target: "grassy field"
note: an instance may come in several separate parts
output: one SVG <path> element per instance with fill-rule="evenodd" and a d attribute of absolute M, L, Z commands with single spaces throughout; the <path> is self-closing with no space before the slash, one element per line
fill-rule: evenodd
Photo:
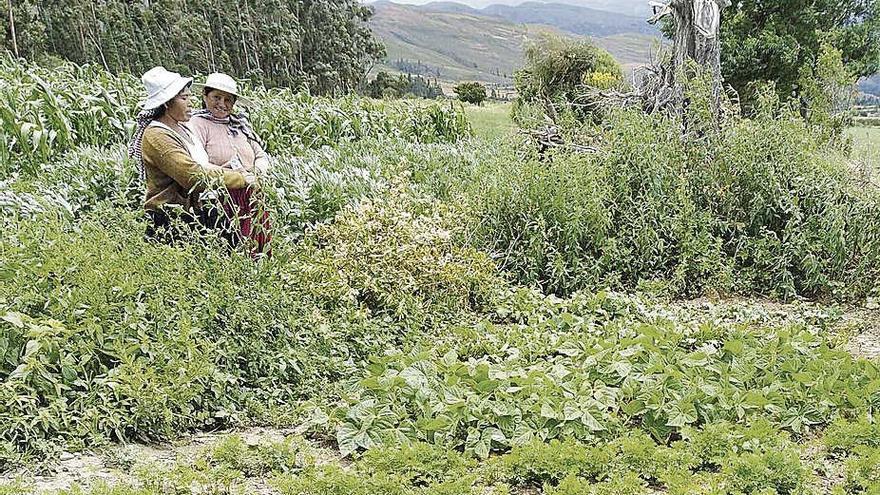
<path fill-rule="evenodd" d="M 485 138 L 492 139 L 499 137 L 514 131 L 515 126 L 511 119 L 511 103 L 487 103 L 481 106 L 471 105 L 466 105 L 465 110 L 470 121 L 477 136 Z"/>
<path fill-rule="evenodd" d="M 854 139 L 857 149 L 872 151 L 876 154 L 880 154 L 880 127 L 852 127 L 846 133 Z"/>
<path fill-rule="evenodd" d="M 880 171 L 880 127 L 853 127 L 847 130 L 847 135 L 853 138 L 853 158 L 863 165 L 863 169 L 869 171 L 868 173 L 876 178 Z"/>

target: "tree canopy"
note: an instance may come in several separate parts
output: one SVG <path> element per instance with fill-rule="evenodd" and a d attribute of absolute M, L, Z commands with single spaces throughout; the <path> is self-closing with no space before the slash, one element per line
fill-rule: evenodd
<path fill-rule="evenodd" d="M 487 94 L 485 86 L 478 82 L 464 82 L 454 87 L 454 91 L 458 97 L 458 99 L 464 102 L 480 105 L 486 100 Z"/>
<path fill-rule="evenodd" d="M 384 48 L 374 37 L 366 24 L 373 11 L 356 0 L 235 0 L 222 2 L 218 0 L 106 0 L 99 2 L 83 0 L 10 0 L 0 23 L 4 35 L 3 46 L 30 60 L 42 60 L 49 56 L 60 57 L 78 63 L 99 63 L 109 70 L 139 73 L 157 64 L 188 73 L 226 72 L 270 85 L 301 86 L 322 94 L 352 90 L 362 83 L 370 66 L 384 55 Z"/>
<path fill-rule="evenodd" d="M 726 83 L 735 88 L 746 105 L 753 101 L 758 84 L 765 82 L 773 82 L 781 99 L 799 98 L 803 91 L 801 81 L 805 71 L 815 70 L 824 44 L 830 45 L 841 53 L 842 60 L 853 78 L 875 74 L 880 68 L 880 0 L 741 0 L 726 10 L 722 25 L 722 70 Z"/>

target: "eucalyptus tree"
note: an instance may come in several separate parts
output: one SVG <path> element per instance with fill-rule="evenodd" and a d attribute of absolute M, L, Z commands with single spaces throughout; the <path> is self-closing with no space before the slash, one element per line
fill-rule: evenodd
<path fill-rule="evenodd" d="M 55 56 L 81 63 L 97 63 L 110 70 L 137 73 L 157 64 L 191 73 L 224 71 L 269 85 L 301 86 L 318 93 L 344 92 L 359 86 L 371 66 L 384 55 L 384 48 L 373 36 L 367 24 L 373 12 L 357 0 L 140 0 L 106 0 L 99 2 L 87 0 L 7 0 L 8 11 L 0 23 L 4 33 L 3 46 L 23 57 L 34 60 Z"/>

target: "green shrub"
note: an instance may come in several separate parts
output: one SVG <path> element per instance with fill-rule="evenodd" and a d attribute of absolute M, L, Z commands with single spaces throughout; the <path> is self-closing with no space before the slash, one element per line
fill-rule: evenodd
<path fill-rule="evenodd" d="M 214 445 L 210 453 L 211 463 L 240 472 L 247 477 L 266 475 L 272 473 L 278 474 L 296 472 L 314 464 L 312 457 L 309 453 L 304 440 L 300 438 L 288 437 L 280 441 L 274 441 L 252 445 L 248 444 L 238 435 L 229 435 Z"/>
<path fill-rule="evenodd" d="M 796 449 L 791 448 L 783 450 L 772 450 L 756 453 L 749 452 L 734 456 L 724 466 L 723 472 L 727 479 L 727 485 L 732 494 L 758 494 L 773 493 L 781 495 L 797 495 L 810 493 L 809 489 L 811 485 L 807 470 L 802 464 L 799 457 L 799 453 Z"/>
<path fill-rule="evenodd" d="M 274 487 L 283 495 L 372 495 L 376 494 L 393 495 L 411 495 L 414 491 L 404 478 L 386 474 L 363 475 L 353 472 L 346 471 L 336 466 L 326 466 L 314 470 L 310 470 L 297 477 L 280 477 L 273 482 Z"/>
<path fill-rule="evenodd" d="M 370 473 L 383 473 L 402 477 L 415 486 L 426 486 L 448 482 L 453 483 L 458 480 L 468 478 L 476 467 L 474 460 L 455 451 L 420 442 L 397 446 L 380 448 L 367 451 L 357 463 L 358 469 Z"/>
<path fill-rule="evenodd" d="M 593 113 L 582 104 L 590 102 L 585 97 L 586 89 L 590 87 L 604 90 L 623 85 L 623 72 L 620 66 L 608 52 L 588 41 L 569 39 L 547 35 L 542 39 L 527 46 L 525 52 L 525 66 L 515 74 L 517 97 L 513 107 L 513 118 L 521 127 L 530 128 L 535 122 L 528 119 L 530 106 L 536 104 L 545 111 L 549 111 L 547 104 L 551 105 L 557 115 L 551 115 L 559 124 L 561 120 L 587 120 Z M 576 102 L 581 106 L 571 106 Z"/>
<path fill-rule="evenodd" d="M 482 103 L 487 97 L 486 89 L 485 86 L 478 82 L 467 82 L 456 85 L 453 90 L 461 101 L 478 105 L 482 105 Z"/>
<path fill-rule="evenodd" d="M 609 117 L 600 154 L 557 153 L 548 162 L 510 152 L 486 160 L 463 186 L 472 212 L 470 243 L 493 254 L 502 269 L 512 272 L 523 285 L 537 284 L 546 291 L 565 296 L 579 289 L 610 287 L 630 289 L 659 282 L 668 292 L 689 296 L 707 292 L 759 294 L 781 297 L 808 296 L 864 297 L 875 290 L 880 271 L 880 211 L 878 190 L 853 183 L 845 155 L 817 141 L 800 119 L 787 117 L 734 120 L 700 140 L 682 140 L 677 120 L 637 113 L 619 113 Z"/>
<path fill-rule="evenodd" d="M 627 474 L 616 476 L 609 480 L 597 483 L 591 483 L 586 480 L 572 476 L 567 477 L 561 481 L 557 487 L 549 486 L 544 486 L 544 493 L 548 495 L 643 495 L 649 493 L 646 484 L 633 473 L 627 473 Z"/>
<path fill-rule="evenodd" d="M 856 449 L 856 456 L 847 460 L 845 469 L 846 475 L 846 479 L 844 486 L 846 493 L 859 494 L 863 493 L 872 495 L 880 492 L 880 449 L 876 448 L 860 447 Z"/>
<path fill-rule="evenodd" d="M 0 285 L 0 323 L 3 337 L 0 341 L 0 427 L 3 443 L 16 451 L 51 449 L 50 440 L 92 442 L 135 437 L 167 437 L 188 429 L 233 423 L 249 412 L 271 411 L 271 404 L 283 404 L 321 389 L 354 371 L 356 363 L 398 341 L 484 306 L 499 280 L 490 261 L 476 251 L 455 247 L 445 226 L 451 224 L 429 208 L 423 214 L 406 212 L 400 196 L 388 202 L 370 204 L 342 213 L 336 221 L 310 235 L 298 246 L 277 245 L 274 258 L 255 265 L 245 254 L 231 254 L 214 239 L 197 239 L 177 249 L 144 241 L 141 215 L 101 206 L 77 221 L 43 215 L 14 223 L 0 234 L 4 283 Z"/>
<path fill-rule="evenodd" d="M 479 251 L 457 245 L 453 240 L 459 227 L 457 210 L 411 197 L 399 182 L 379 200 L 363 200 L 357 207 L 340 213 L 333 223 L 319 226 L 300 248 L 306 261 L 301 266 L 303 277 L 308 285 L 342 300 L 356 301 L 378 317 L 389 316 L 404 322 L 412 327 L 466 310 L 479 310 L 490 301 L 496 285 L 502 282 L 489 258 Z"/>
<path fill-rule="evenodd" d="M 839 451 L 850 452 L 861 446 L 870 447 L 880 447 L 880 423 L 869 417 L 864 416 L 855 421 L 840 419 L 836 420 L 826 431 L 824 435 L 824 443 L 829 449 Z"/>
<path fill-rule="evenodd" d="M 613 459 L 611 451 L 601 447 L 592 447 L 569 439 L 564 441 L 554 439 L 547 443 L 537 440 L 515 447 L 507 454 L 489 460 L 489 480 L 494 481 L 503 481 L 517 485 L 526 485 L 557 484 L 568 477 L 575 476 L 579 478 L 596 479 L 606 473 Z"/>

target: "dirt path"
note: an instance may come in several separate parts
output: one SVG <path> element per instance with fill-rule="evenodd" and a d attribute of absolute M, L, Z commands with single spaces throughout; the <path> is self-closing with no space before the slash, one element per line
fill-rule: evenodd
<path fill-rule="evenodd" d="M 168 469 L 177 464 L 193 462 L 205 451 L 229 435 L 238 435 L 250 446 L 279 442 L 289 435 L 297 435 L 302 432 L 292 429 L 248 428 L 239 430 L 195 434 L 166 445 L 129 444 L 113 446 L 97 452 L 63 453 L 54 465 L 55 472 L 48 474 L 35 474 L 24 469 L 0 475 L 0 484 L 11 484 L 18 481 L 35 495 L 50 494 L 76 486 L 88 487 L 101 481 L 109 485 L 120 484 L 138 486 L 138 481 L 134 474 L 134 468 L 141 466 L 153 465 Z M 316 455 L 315 462 L 319 464 L 339 462 L 338 453 L 325 445 L 311 444 L 310 451 Z M 241 493 L 260 495 L 273 495 L 277 493 L 261 478 L 247 479 L 247 485 Z"/>
<path fill-rule="evenodd" d="M 880 298 L 870 298 L 860 306 L 851 305 L 829 306 L 811 302 L 782 303 L 771 301 L 733 298 L 715 301 L 704 298 L 672 304 L 687 313 L 689 318 L 696 319 L 756 324 L 770 326 L 774 325 L 801 324 L 822 329 L 835 340 L 855 356 L 868 359 L 880 359 Z"/>

